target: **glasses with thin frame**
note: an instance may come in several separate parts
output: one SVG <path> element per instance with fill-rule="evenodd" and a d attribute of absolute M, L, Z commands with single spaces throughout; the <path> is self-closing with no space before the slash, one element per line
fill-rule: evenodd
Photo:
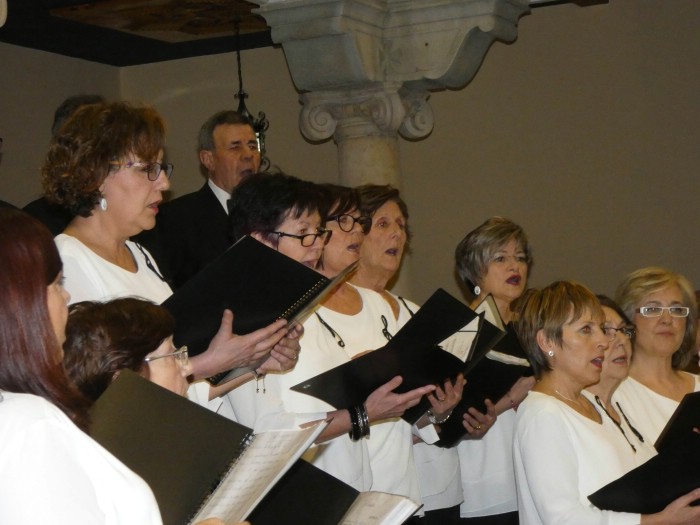
<path fill-rule="evenodd" d="M 133 168 L 131 167 L 141 168 L 141 171 L 145 172 L 149 181 L 156 181 L 162 172 L 166 173 L 166 178 L 170 178 L 174 169 L 174 165 L 171 163 L 149 162 L 130 162 L 123 163 L 117 162 L 110 162 L 110 165 L 121 168 Z"/>
<path fill-rule="evenodd" d="M 304 234 L 300 235 L 287 233 L 278 231 L 271 231 L 270 233 L 278 236 L 278 244 L 281 237 L 288 237 L 296 239 L 300 242 L 302 247 L 309 247 L 313 246 L 317 239 L 320 238 L 323 244 L 326 244 L 330 238 L 332 233 L 330 230 L 323 228 L 318 228 L 316 233 Z"/>
<path fill-rule="evenodd" d="M 634 338 L 636 331 L 635 327 L 630 325 L 625 325 L 620 327 L 616 327 L 609 325 L 602 325 L 601 327 L 606 336 L 610 339 L 613 339 L 619 332 L 626 336 L 630 340 Z"/>
<path fill-rule="evenodd" d="M 635 311 L 645 317 L 660 317 L 663 313 L 663 311 L 667 311 L 671 317 L 682 318 L 687 317 L 689 314 L 690 308 L 685 306 L 670 306 L 666 307 L 660 306 L 644 306 L 636 309 Z"/>
<path fill-rule="evenodd" d="M 183 367 L 187 366 L 189 362 L 188 350 L 188 346 L 184 346 L 179 349 L 173 352 L 162 355 L 156 356 L 148 356 L 144 358 L 144 362 L 150 363 L 156 360 L 171 357 L 175 358 L 176 362 Z"/>
<path fill-rule="evenodd" d="M 359 224 L 364 234 L 368 234 L 371 228 L 372 220 L 370 216 L 364 216 L 354 217 L 349 214 L 339 214 L 328 217 L 327 221 L 335 221 L 343 232 L 349 232 L 353 230 L 355 224 Z"/>

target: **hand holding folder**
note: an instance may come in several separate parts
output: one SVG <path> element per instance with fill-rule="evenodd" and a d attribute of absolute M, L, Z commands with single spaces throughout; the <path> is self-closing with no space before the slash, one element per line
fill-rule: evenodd
<path fill-rule="evenodd" d="M 403 380 L 395 392 L 402 393 L 427 385 L 442 384 L 445 379 L 454 379 L 458 374 L 469 370 L 489 349 L 479 345 L 479 337 L 470 337 L 466 327 L 478 317 L 475 312 L 440 288 L 428 300 L 414 316 L 399 330 L 385 346 L 305 381 L 291 388 L 295 391 L 312 395 L 339 409 L 364 403 L 370 394 L 396 376 L 401 376 Z M 458 353 L 469 356 L 467 362 L 440 347 L 441 343 L 461 330 L 472 342 L 467 344 L 455 343 L 460 349 L 469 346 L 469 351 Z M 431 405 L 424 398 L 418 405 L 406 411 L 402 417 L 413 424 Z M 489 332 L 492 337 L 487 337 L 489 345 L 500 336 L 500 331 L 482 319 L 471 330 Z"/>
<path fill-rule="evenodd" d="M 355 269 L 356 263 L 349 266 L 334 279 L 330 280 L 314 270 L 276 251 L 251 237 L 243 237 L 218 258 L 207 266 L 163 303 L 176 319 L 174 339 L 177 346 L 187 345 L 191 356 L 196 356 L 205 352 L 221 325 L 222 314 L 227 308 L 233 312 L 233 330 L 238 334 L 250 334 L 280 319 L 287 320 L 287 330 L 299 325 L 328 294 Z M 257 369 L 269 355 L 270 347 L 261 352 L 261 357 L 250 365 L 231 370 L 224 368 L 217 370 L 210 381 L 216 385 Z"/>

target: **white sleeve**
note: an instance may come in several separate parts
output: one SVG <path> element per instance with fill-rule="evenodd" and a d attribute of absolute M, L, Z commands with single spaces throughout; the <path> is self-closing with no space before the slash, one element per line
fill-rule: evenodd
<path fill-rule="evenodd" d="M 107 520 L 101 508 L 89 474 L 76 456 L 75 436 L 71 436 L 60 424 L 45 420 L 29 426 L 14 436 L 10 443 L 3 443 L 4 454 L 0 495 L 0 522 L 5 523 L 44 523 L 53 525 L 102 524 Z"/>
<path fill-rule="evenodd" d="M 522 463 L 521 477 L 517 480 L 518 490 L 528 492 L 543 523 L 562 525 L 638 525 L 641 519 L 639 514 L 620 513 L 600 510 L 591 505 L 581 503 L 578 479 L 579 473 L 578 463 L 586 458 L 581 458 L 569 434 L 570 430 L 562 420 L 561 414 L 546 410 L 541 410 L 518 422 L 515 455 Z"/>

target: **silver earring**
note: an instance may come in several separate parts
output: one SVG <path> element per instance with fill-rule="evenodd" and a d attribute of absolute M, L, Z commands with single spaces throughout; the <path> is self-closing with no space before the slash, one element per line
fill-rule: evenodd
<path fill-rule="evenodd" d="M 106 199 L 104 196 L 100 198 L 99 205 L 102 211 L 106 211 L 108 207 L 108 204 Z"/>
<path fill-rule="evenodd" d="M 547 354 L 550 357 L 554 357 L 554 352 L 553 350 L 549 350 Z"/>
<path fill-rule="evenodd" d="M 481 292 L 481 290 L 479 286 L 477 284 L 474 288 L 474 294 L 475 296 L 479 296 Z"/>

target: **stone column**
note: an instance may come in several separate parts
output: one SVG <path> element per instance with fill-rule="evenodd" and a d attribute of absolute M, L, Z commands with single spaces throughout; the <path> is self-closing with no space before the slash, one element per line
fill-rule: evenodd
<path fill-rule="evenodd" d="M 417 140 L 428 135 L 433 127 L 433 115 L 428 100 L 430 91 L 463 88 L 474 77 L 493 40 L 513 41 L 516 36 L 517 20 L 530 9 L 526 0 L 252 0 L 261 6 L 258 10 L 271 28 L 273 41 L 282 45 L 295 86 L 301 91 L 300 130 L 310 140 L 321 141 L 333 138 L 338 146 L 340 183 L 351 186 L 367 183 L 390 184 L 400 188 L 401 176 L 398 135 Z M 410 296 L 408 260 L 404 262 L 397 290 Z"/>
<path fill-rule="evenodd" d="M 296 87 L 303 92 L 300 129 L 309 140 L 322 141 L 332 137 L 338 145 L 340 181 L 344 184 L 353 185 L 370 182 L 401 185 L 398 135 L 419 140 L 429 134 L 433 126 L 433 114 L 428 102 L 429 91 L 464 87 L 474 76 L 494 39 L 509 41 L 515 39 L 517 19 L 529 9 L 527 0 L 289 0 L 273 1 L 257 0 L 261 7 L 257 10 L 271 26 L 273 41 L 282 45 Z"/>
<path fill-rule="evenodd" d="M 300 127 L 303 134 L 312 141 L 320 141 L 333 137 L 338 146 L 340 182 L 351 187 L 367 183 L 385 183 L 400 187 L 400 165 L 398 139 L 399 130 L 405 136 L 412 138 L 421 138 L 432 130 L 432 113 L 427 102 L 427 93 L 417 95 L 403 88 L 397 83 L 376 83 L 366 87 L 343 90 L 329 90 L 306 93 L 301 96 L 303 107 L 300 118 Z"/>

